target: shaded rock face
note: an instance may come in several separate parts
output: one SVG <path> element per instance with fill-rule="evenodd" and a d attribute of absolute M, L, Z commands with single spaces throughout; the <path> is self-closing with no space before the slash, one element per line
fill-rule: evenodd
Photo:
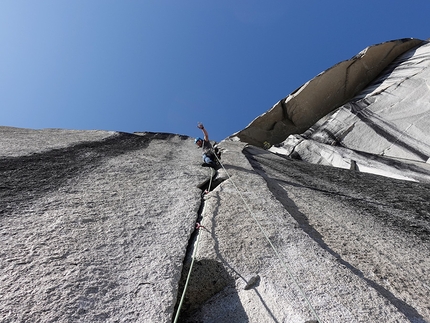
<path fill-rule="evenodd" d="M 230 140 L 222 141 L 222 168 L 215 172 L 201 166 L 201 156 L 192 139 L 185 136 L 145 132 L 133 134 L 103 131 L 37 130 L 0 127 L 0 322 L 173 322 L 285 322 L 430 322 L 430 175 L 426 161 L 428 155 L 428 44 L 417 40 L 399 40 L 368 48 L 350 61 L 341 63 L 312 80 Z M 313 112 L 311 102 L 333 95 L 334 100 L 325 100 L 321 111 Z M 286 114 L 298 133 L 290 138 L 290 123 L 275 116 Z M 351 87 L 345 87 L 345 72 L 355 74 Z M 286 138 L 283 142 L 264 151 L 261 145 Z M 327 76 L 338 81 L 317 91 Z M 376 73 L 366 73 L 368 65 L 384 72 L 377 78 Z M 305 95 L 311 88 L 314 95 L 308 102 Z"/>

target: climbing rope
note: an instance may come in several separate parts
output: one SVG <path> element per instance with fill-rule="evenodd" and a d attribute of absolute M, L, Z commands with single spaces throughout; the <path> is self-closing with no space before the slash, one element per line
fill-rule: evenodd
<path fill-rule="evenodd" d="M 304 298 L 310 310 L 316 319 L 319 323 L 323 323 L 316 312 L 307 296 L 303 290 L 287 265 L 273 244 L 265 231 L 258 220 L 253 213 L 249 205 L 246 201 L 241 192 L 220 160 L 216 154 L 214 154 L 219 164 L 223 169 L 239 195 L 247 209 L 266 239 L 287 273 Z M 198 249 L 200 238 L 200 232 L 198 231 L 196 241 L 193 252 L 190 267 L 188 271 L 187 277 L 182 294 L 175 317 L 173 323 L 177 323 L 183 303 L 188 286 L 191 274 L 195 260 Z M 210 191 L 213 177 L 212 168 L 209 169 L 211 173 L 210 178 L 209 184 L 206 194 Z M 198 230 L 204 227 L 202 224 L 204 219 L 203 217 L 200 223 L 196 223 L 196 229 Z"/>
<path fill-rule="evenodd" d="M 200 222 L 201 223 L 196 223 L 196 225 L 195 229 L 199 231 L 197 231 L 197 236 L 192 255 L 192 258 L 191 263 L 188 272 L 185 284 L 183 289 L 182 294 L 176 313 L 173 323 L 177 323 L 183 303 L 188 286 L 191 274 L 195 260 L 199 244 L 200 236 L 200 229 L 202 228 L 206 228 L 202 225 L 204 218 L 203 216 Z M 213 177 L 212 168 L 210 168 L 210 178 L 209 185 L 207 190 L 207 194 L 210 191 Z"/>
<path fill-rule="evenodd" d="M 244 198 L 242 194 L 236 185 L 216 154 L 215 155 L 219 163 L 227 175 L 230 181 L 233 185 L 237 191 L 248 211 L 265 237 L 277 257 L 283 266 L 285 270 L 300 292 L 306 301 L 309 308 L 313 314 L 315 318 L 319 323 L 324 323 L 319 317 L 305 293 L 298 283 L 294 276 L 285 262 L 282 258 L 258 220 L 254 215 L 250 207 Z"/>

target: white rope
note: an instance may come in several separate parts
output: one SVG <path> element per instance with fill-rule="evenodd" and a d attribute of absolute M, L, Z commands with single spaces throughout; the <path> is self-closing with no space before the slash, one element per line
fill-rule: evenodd
<path fill-rule="evenodd" d="M 238 188 L 216 154 L 215 155 L 219 163 L 226 173 L 229 179 L 239 194 L 242 200 L 249 212 L 252 217 L 263 234 L 281 263 L 291 279 L 294 283 L 306 301 L 308 306 L 315 317 L 319 323 L 324 323 L 319 317 L 306 295 L 300 286 L 290 270 L 280 255 L 276 248 L 272 243 L 270 239 L 256 217 L 254 215 L 251 209 Z"/>

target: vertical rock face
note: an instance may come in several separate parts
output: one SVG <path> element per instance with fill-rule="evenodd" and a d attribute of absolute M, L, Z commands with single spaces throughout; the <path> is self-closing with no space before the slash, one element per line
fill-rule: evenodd
<path fill-rule="evenodd" d="M 193 229 L 200 202 L 200 190 L 195 187 L 205 174 L 195 162 L 199 157 L 191 139 L 175 135 L 146 133 L 141 136 L 108 132 L 83 132 L 52 130 L 36 131 L 20 129 L 2 128 L 1 145 L 8 148 L 10 157 L 2 156 L 0 161 L 1 177 L 0 193 L 1 267 L 1 291 L 0 314 L 1 322 L 103 322 L 107 321 L 152 322 L 166 322 L 170 320 L 175 302 L 183 259 L 190 234 Z"/>
<path fill-rule="evenodd" d="M 236 135 L 239 141 L 222 141 L 222 167 L 215 173 L 201 166 L 201 157 L 191 138 L 178 135 L 158 133 L 131 134 L 101 131 L 37 130 L 0 127 L 0 322 L 173 322 L 287 322 L 430 322 L 430 185 L 428 128 L 428 44 L 417 40 L 399 40 L 375 46 L 319 75 Z M 325 99 L 322 110 L 310 109 L 319 98 Z M 274 143 L 280 143 L 267 150 L 256 147 Z M 363 173 L 367 171 L 398 178 Z M 332 86 L 324 82 L 328 75 Z"/>
<path fill-rule="evenodd" d="M 205 197 L 202 222 L 206 230 L 200 230 L 201 239 L 196 259 L 199 263 L 221 266 L 217 276 L 208 270 L 192 272 L 190 286 L 191 297 L 210 282 L 217 283 L 221 280 L 226 282 L 223 290 L 216 293 L 197 310 L 182 319 L 186 322 L 301 322 L 313 321 L 328 322 L 425 322 L 430 321 L 429 302 L 430 291 L 428 277 L 430 266 L 429 185 L 411 182 L 290 160 L 255 147 L 247 147 L 240 143 L 224 142 L 223 169 L 220 176 L 227 170 L 227 179 Z"/>

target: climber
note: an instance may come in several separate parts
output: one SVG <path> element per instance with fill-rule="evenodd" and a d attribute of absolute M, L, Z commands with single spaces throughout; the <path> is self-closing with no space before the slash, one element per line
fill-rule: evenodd
<path fill-rule="evenodd" d="M 202 123 L 198 123 L 198 128 L 202 130 L 204 137 L 203 139 L 199 137 L 195 139 L 195 141 L 196 145 L 200 148 L 202 148 L 203 152 L 202 157 L 204 162 L 201 166 L 211 167 L 218 170 L 219 166 L 218 159 L 219 159 L 221 155 L 217 147 L 214 148 L 212 144 L 210 143 L 208 133 L 204 127 Z"/>

